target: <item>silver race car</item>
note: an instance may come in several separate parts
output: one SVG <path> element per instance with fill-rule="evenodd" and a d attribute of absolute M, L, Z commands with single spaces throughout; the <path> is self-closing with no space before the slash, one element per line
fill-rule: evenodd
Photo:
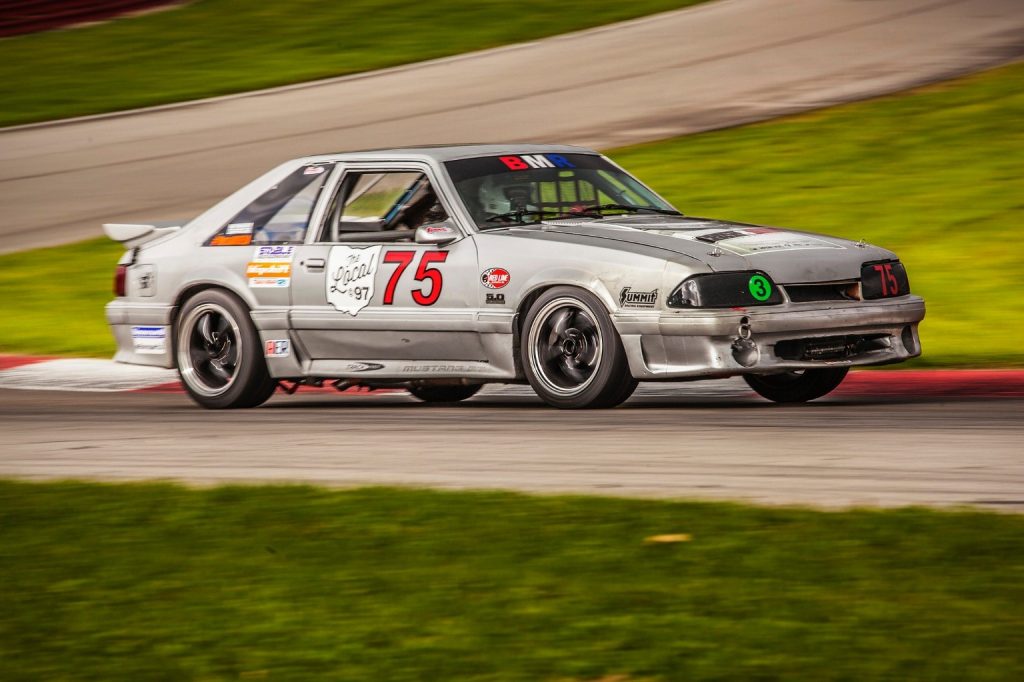
<path fill-rule="evenodd" d="M 528 382 L 545 403 L 562 408 L 612 407 L 628 399 L 639 381 L 710 379 L 741 375 L 758 394 L 779 402 L 808 402 L 838 387 L 850 367 L 900 362 L 921 354 L 918 326 L 924 315 L 924 300 L 910 293 L 906 271 L 894 253 L 869 244 L 791 230 L 686 216 L 603 155 L 583 148 L 542 145 L 469 145 L 351 152 L 296 159 L 275 168 L 182 227 L 106 224 L 106 234 L 127 248 L 115 271 L 116 298 L 105 310 L 118 344 L 117 361 L 178 369 L 185 388 L 196 402 L 207 408 L 253 407 L 266 401 L 279 385 L 401 386 L 428 403 L 468 399 L 487 382 Z"/>

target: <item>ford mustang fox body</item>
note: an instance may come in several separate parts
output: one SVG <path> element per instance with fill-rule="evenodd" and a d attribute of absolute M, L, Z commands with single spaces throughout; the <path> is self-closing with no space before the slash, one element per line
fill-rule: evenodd
<path fill-rule="evenodd" d="M 189 395 L 209 408 L 257 406 L 278 387 L 329 381 L 338 386 L 405 386 L 422 400 L 449 402 L 467 398 L 488 382 L 528 382 L 545 402 L 558 407 L 612 407 L 629 397 L 638 381 L 708 379 L 742 375 L 759 394 L 777 401 L 807 401 L 834 390 L 851 366 L 895 363 L 921 354 L 917 326 L 924 315 L 924 300 L 911 294 L 905 269 L 894 253 L 864 243 L 784 229 L 686 216 L 604 156 L 579 147 L 536 145 L 474 145 L 368 151 L 307 157 L 280 165 L 182 227 L 106 225 L 107 234 L 127 247 L 116 271 L 116 295 L 105 311 L 118 343 L 117 361 L 177 368 Z"/>

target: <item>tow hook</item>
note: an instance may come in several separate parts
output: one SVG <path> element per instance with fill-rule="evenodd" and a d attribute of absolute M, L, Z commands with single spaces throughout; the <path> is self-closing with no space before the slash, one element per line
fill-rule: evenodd
<path fill-rule="evenodd" d="M 744 367 L 751 367 L 757 364 L 760 354 L 756 344 L 752 339 L 752 331 L 747 317 L 742 317 L 737 332 L 737 336 L 734 340 L 731 346 L 732 354 L 737 363 Z"/>

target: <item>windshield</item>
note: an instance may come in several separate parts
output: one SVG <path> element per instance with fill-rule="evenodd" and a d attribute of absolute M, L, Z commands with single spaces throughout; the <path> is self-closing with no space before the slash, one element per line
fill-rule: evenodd
<path fill-rule="evenodd" d="M 631 176 L 613 165 L 603 157 L 593 154 L 533 154 L 483 157 L 446 162 L 446 167 L 463 201 L 481 230 L 516 224 L 525 224 L 562 218 L 585 217 L 599 218 L 609 214 L 651 212 L 678 215 L 678 211 L 654 194 Z"/>

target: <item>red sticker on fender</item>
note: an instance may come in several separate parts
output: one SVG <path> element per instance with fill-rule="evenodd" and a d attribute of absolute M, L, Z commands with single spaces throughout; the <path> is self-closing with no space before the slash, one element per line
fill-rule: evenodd
<path fill-rule="evenodd" d="M 481 283 L 486 287 L 490 289 L 499 289 L 504 287 L 510 282 L 510 274 L 505 268 L 491 268 L 484 271 L 481 276 Z"/>

